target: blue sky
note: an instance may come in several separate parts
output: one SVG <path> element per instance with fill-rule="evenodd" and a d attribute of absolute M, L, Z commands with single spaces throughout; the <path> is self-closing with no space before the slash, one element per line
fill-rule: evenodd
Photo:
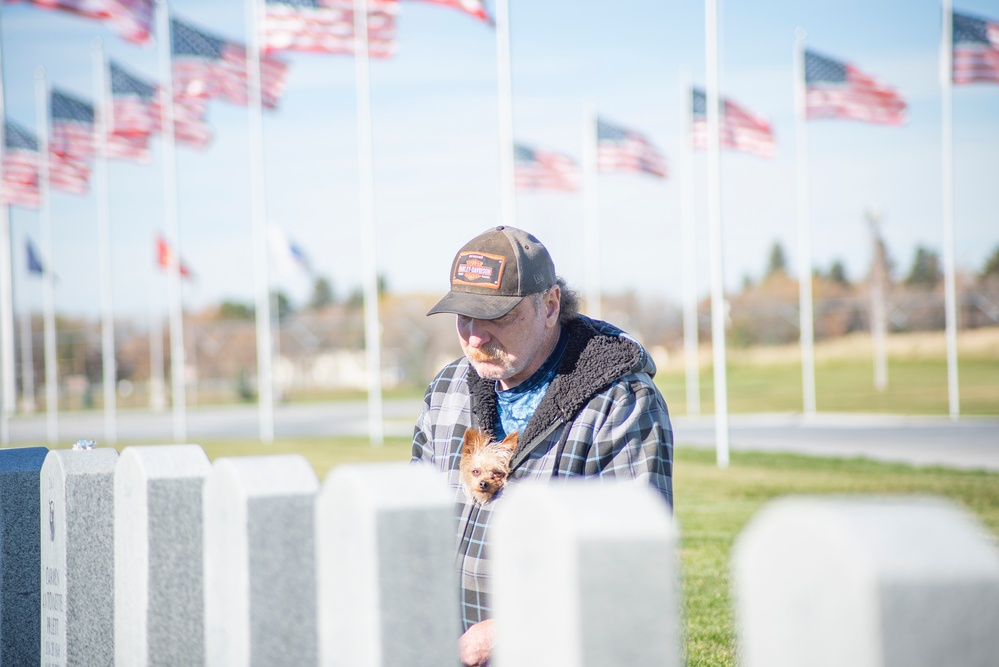
<path fill-rule="evenodd" d="M 814 265 L 824 269 L 839 258 L 853 280 L 865 276 L 870 254 L 864 212 L 878 208 L 898 273 L 908 270 L 916 245 L 942 250 L 940 90 L 937 76 L 941 7 L 931 0 L 784 0 L 764 3 L 722 3 L 722 94 L 772 121 L 779 149 L 773 161 L 727 152 L 722 156 L 724 252 L 727 284 L 737 288 L 744 275 L 760 276 L 773 241 L 780 241 L 796 268 L 795 153 L 791 66 L 795 26 L 807 30 L 809 48 L 849 62 L 902 92 L 910 104 L 906 127 L 882 127 L 841 120 L 809 121 L 809 165 Z M 631 290 L 676 302 L 680 299 L 680 66 L 690 66 L 695 84 L 704 85 L 704 3 L 687 0 L 545 0 L 511 0 L 514 136 L 520 142 L 581 157 L 584 106 L 590 101 L 607 118 L 644 133 L 665 153 L 674 173 L 665 181 L 625 173 L 600 176 L 601 272 L 605 291 Z M 499 221 L 496 52 L 492 29 L 455 10 L 421 2 L 403 2 L 399 19 L 399 52 L 393 59 L 371 63 L 378 266 L 394 292 L 445 292 L 450 259 L 464 241 Z M 306 251 L 317 271 L 330 278 L 340 298 L 361 284 L 361 256 L 356 167 L 354 65 L 349 57 L 286 53 L 291 70 L 281 108 L 264 116 L 267 217 Z M 215 100 L 208 114 L 216 139 L 206 152 L 178 148 L 181 254 L 199 277 L 185 288 L 185 305 L 196 309 L 223 299 L 253 301 L 249 152 L 246 109 Z M 129 45 L 100 23 L 24 5 L 2 5 L 3 73 L 8 118 L 34 130 L 34 74 L 43 65 L 52 85 L 92 100 L 91 42 L 101 36 L 110 57 L 151 80 L 158 72 L 156 48 Z M 958 86 L 954 92 L 956 249 L 958 268 L 977 271 L 999 243 L 999 85 Z M 154 269 L 154 235 L 164 228 L 161 147 L 155 138 L 153 164 L 112 163 L 109 171 L 116 314 L 140 318 L 165 301 L 163 277 Z M 52 202 L 57 309 L 74 315 L 98 313 L 97 199 L 55 192 Z M 518 192 L 518 225 L 536 233 L 551 249 L 560 275 L 583 287 L 582 193 Z M 174 15 L 226 38 L 245 41 L 245 8 L 238 0 L 174 0 Z M 37 212 L 12 208 L 16 304 L 41 308 L 40 281 L 25 279 L 23 239 L 41 242 Z M 704 154 L 695 158 L 698 226 L 698 294 L 709 292 Z M 276 279 L 299 303 L 308 297 L 309 280 L 292 272 Z M 999 0 L 965 0 L 956 10 L 999 19 Z"/>

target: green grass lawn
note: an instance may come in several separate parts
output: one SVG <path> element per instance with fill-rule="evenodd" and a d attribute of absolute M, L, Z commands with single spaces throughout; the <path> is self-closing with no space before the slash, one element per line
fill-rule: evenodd
<path fill-rule="evenodd" d="M 868 360 L 837 360 L 816 364 L 816 406 L 820 412 L 873 412 L 947 415 L 949 410 L 946 362 L 942 359 L 890 359 L 888 366 L 888 385 L 886 391 L 878 392 L 873 385 L 873 364 Z M 770 412 L 800 412 L 802 408 L 802 383 L 800 362 L 765 365 L 730 363 L 727 374 L 729 411 L 737 413 Z M 961 415 L 999 415 L 999 358 L 983 357 L 967 357 L 958 362 Z M 687 414 L 685 376 L 682 370 L 666 369 L 655 376 L 673 414 Z M 714 411 L 714 380 L 712 368 L 706 368 L 699 375 L 701 412 L 707 414 Z"/>
<path fill-rule="evenodd" d="M 949 498 L 973 512 L 993 535 L 999 536 L 999 473 L 958 471 L 941 468 L 922 468 L 857 459 L 837 459 L 778 454 L 732 452 L 730 467 L 718 469 L 713 450 L 678 446 L 674 475 L 675 513 L 680 525 L 684 590 L 683 603 L 686 626 L 687 661 L 690 667 L 734 667 L 735 641 L 730 593 L 729 562 L 733 540 L 750 518 L 768 501 L 789 494 L 852 494 L 933 495 Z M 332 440 L 303 439 L 280 441 L 268 446 L 253 442 L 210 441 L 201 443 L 210 457 L 298 453 L 308 458 L 321 480 L 332 467 L 346 463 L 372 461 L 400 461 L 409 459 L 409 439 L 390 439 L 380 447 L 373 447 L 364 439 L 356 438 Z"/>
<path fill-rule="evenodd" d="M 733 540 L 754 513 L 770 500 L 789 494 L 856 494 L 941 496 L 955 501 L 976 515 L 993 535 L 999 536 L 999 473 L 957 471 L 940 468 L 921 468 L 856 459 L 832 459 L 780 454 L 733 452 L 727 470 L 716 467 L 714 450 L 683 448 L 677 448 L 674 474 L 675 514 L 680 523 L 688 658 L 689 667 L 735 666 L 735 641 L 730 593 L 729 562 Z"/>

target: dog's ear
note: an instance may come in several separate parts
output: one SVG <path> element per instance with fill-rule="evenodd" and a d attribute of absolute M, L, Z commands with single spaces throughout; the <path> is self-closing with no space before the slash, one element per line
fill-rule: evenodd
<path fill-rule="evenodd" d="M 488 436 L 483 432 L 477 429 L 469 427 L 464 433 L 462 447 L 462 455 L 466 456 L 470 455 L 484 444 L 489 441 Z"/>
<path fill-rule="evenodd" d="M 507 436 L 500 444 L 503 448 L 507 449 L 512 452 L 516 450 L 518 445 L 519 437 L 519 432 L 515 431 Z"/>

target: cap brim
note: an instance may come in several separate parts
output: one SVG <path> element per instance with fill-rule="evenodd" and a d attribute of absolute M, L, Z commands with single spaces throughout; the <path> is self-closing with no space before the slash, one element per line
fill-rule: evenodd
<path fill-rule="evenodd" d="M 433 314 L 448 313 L 456 314 L 477 319 L 490 320 L 504 316 L 526 297 L 516 296 L 484 295 L 456 292 L 452 291 L 439 301 L 427 314 L 428 316 Z"/>

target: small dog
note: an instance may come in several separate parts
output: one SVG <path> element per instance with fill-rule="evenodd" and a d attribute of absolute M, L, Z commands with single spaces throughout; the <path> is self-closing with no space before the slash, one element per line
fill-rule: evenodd
<path fill-rule="evenodd" d="M 465 431 L 462 446 L 462 454 L 459 468 L 461 483 L 468 496 L 481 504 L 488 503 L 505 484 L 509 471 L 510 460 L 518 444 L 518 433 L 514 432 L 501 441 L 495 441 L 489 434 L 474 428 L 470 428 Z"/>

